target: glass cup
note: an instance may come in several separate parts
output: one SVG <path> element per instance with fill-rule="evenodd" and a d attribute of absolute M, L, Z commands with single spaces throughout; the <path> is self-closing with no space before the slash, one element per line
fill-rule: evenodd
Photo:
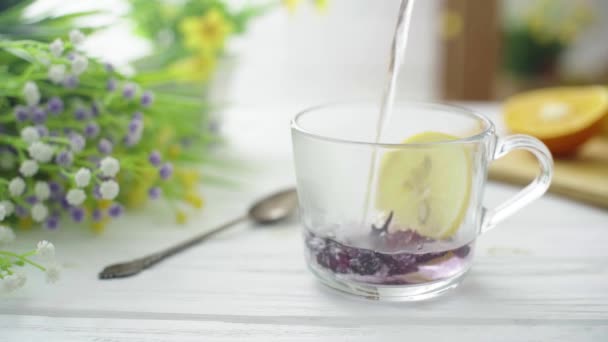
<path fill-rule="evenodd" d="M 471 266 L 476 238 L 510 215 L 544 194 L 551 182 L 553 162 L 550 152 L 540 141 L 530 136 L 518 135 L 498 138 L 491 120 L 468 109 L 445 105 L 407 102 L 396 104 L 384 125 L 381 139 L 376 142 L 378 105 L 374 103 L 347 103 L 318 106 L 299 113 L 293 120 L 291 126 L 301 221 L 304 227 L 306 257 L 310 269 L 324 284 L 344 292 L 373 299 L 395 301 L 420 300 L 434 297 L 456 287 Z M 489 163 L 516 149 L 528 150 L 539 160 L 540 172 L 532 183 L 498 207 L 489 210 L 481 205 Z"/>

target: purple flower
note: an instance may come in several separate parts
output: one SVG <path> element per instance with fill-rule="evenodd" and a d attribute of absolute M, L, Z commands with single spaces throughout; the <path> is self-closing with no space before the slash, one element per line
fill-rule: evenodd
<path fill-rule="evenodd" d="M 79 83 L 79 80 L 77 76 L 73 75 L 70 75 L 66 77 L 63 82 L 64 87 L 67 88 L 72 89 L 77 87 Z"/>
<path fill-rule="evenodd" d="M 158 187 L 153 187 L 148 190 L 148 194 L 150 199 L 158 199 L 161 195 L 161 189 Z"/>
<path fill-rule="evenodd" d="M 14 212 L 17 217 L 23 218 L 27 216 L 28 214 L 27 208 L 24 207 L 20 205 L 16 205 L 14 209 Z"/>
<path fill-rule="evenodd" d="M 113 72 L 114 70 L 114 66 L 110 63 L 104 63 L 104 67 L 107 72 Z"/>
<path fill-rule="evenodd" d="M 93 196 L 97 199 L 101 199 L 102 197 L 99 185 L 96 185 L 93 190 Z"/>
<path fill-rule="evenodd" d="M 151 152 L 148 159 L 151 164 L 158 167 L 161 164 L 162 160 L 160 152 L 156 150 L 155 150 Z"/>
<path fill-rule="evenodd" d="M 99 134 L 100 130 L 100 129 L 99 125 L 95 122 L 89 122 L 85 128 L 84 133 L 88 138 L 94 138 Z"/>
<path fill-rule="evenodd" d="M 128 127 L 129 131 L 129 133 L 133 134 L 137 134 L 143 127 L 141 120 L 136 119 L 132 119 L 134 120 L 131 120 Z"/>
<path fill-rule="evenodd" d="M 154 98 L 153 94 L 149 91 L 146 91 L 142 94 L 141 99 L 141 105 L 144 107 L 149 107 L 153 102 Z"/>
<path fill-rule="evenodd" d="M 135 112 L 132 117 L 132 120 L 142 120 L 143 118 L 143 113 L 141 112 Z"/>
<path fill-rule="evenodd" d="M 49 229 L 54 230 L 58 228 L 59 224 L 59 216 L 57 215 L 52 215 L 46 220 L 45 225 L 47 229 Z"/>
<path fill-rule="evenodd" d="M 65 210 L 66 210 L 70 209 L 71 206 L 65 197 L 66 196 L 63 196 L 60 201 L 61 207 Z"/>
<path fill-rule="evenodd" d="M 141 134 L 129 134 L 124 138 L 124 142 L 126 146 L 131 147 L 137 144 L 141 139 Z"/>
<path fill-rule="evenodd" d="M 55 158 L 55 160 L 58 165 L 66 167 L 71 165 L 73 161 L 73 156 L 71 152 L 66 150 L 63 150 L 57 154 Z"/>
<path fill-rule="evenodd" d="M 79 207 L 72 207 L 70 210 L 70 215 L 75 222 L 81 222 L 83 221 L 85 217 L 85 210 Z"/>
<path fill-rule="evenodd" d="M 113 148 L 113 144 L 108 140 L 104 138 L 98 142 L 98 151 L 103 154 L 107 155 L 112 153 Z"/>
<path fill-rule="evenodd" d="M 82 135 L 76 133 L 72 133 L 70 137 L 70 145 L 72 150 L 77 153 L 83 150 L 86 144 L 86 140 L 85 139 Z"/>
<path fill-rule="evenodd" d="M 89 114 L 85 108 L 79 107 L 74 111 L 74 115 L 75 119 L 81 121 L 86 120 L 89 116 Z"/>
<path fill-rule="evenodd" d="M 33 122 L 37 124 L 42 124 L 46 121 L 47 117 L 47 113 L 44 109 L 39 107 L 34 107 L 31 114 Z M 50 101 L 49 104 L 50 106 Z"/>
<path fill-rule="evenodd" d="M 93 104 L 91 106 L 91 112 L 94 117 L 98 117 L 100 113 L 100 111 L 99 104 L 97 102 L 93 102 Z"/>
<path fill-rule="evenodd" d="M 132 99 L 134 97 L 136 90 L 136 85 L 132 83 L 126 83 L 128 84 L 124 85 L 122 94 L 124 98 L 128 99 Z"/>
<path fill-rule="evenodd" d="M 115 218 L 121 216 L 124 210 L 123 206 L 117 203 L 115 203 L 109 208 L 108 213 L 110 216 Z"/>
<path fill-rule="evenodd" d="M 58 114 L 62 112 L 64 108 L 64 105 L 62 100 L 58 97 L 53 97 L 48 101 L 47 106 L 47 108 L 50 113 L 54 114 Z"/>
<path fill-rule="evenodd" d="M 76 56 L 74 52 L 71 52 L 66 55 L 66 56 L 70 61 L 74 60 L 75 56 Z"/>
<path fill-rule="evenodd" d="M 171 163 L 165 163 L 160 167 L 159 172 L 160 177 L 164 180 L 166 180 L 171 177 L 171 176 L 173 172 L 173 167 Z"/>
<path fill-rule="evenodd" d="M 29 113 L 26 107 L 21 105 L 17 105 L 14 109 L 14 114 L 17 121 L 21 122 L 25 121 L 29 119 Z"/>
<path fill-rule="evenodd" d="M 43 125 L 36 125 L 36 127 L 35 127 L 37 130 L 39 135 L 42 137 L 49 135 L 49 131 L 47 127 Z"/>
<path fill-rule="evenodd" d="M 132 146 L 137 144 L 141 140 L 143 129 L 142 115 L 139 111 L 133 115 L 133 117 L 128 126 L 129 133 L 124 139 L 125 144 L 128 146 Z"/>
<path fill-rule="evenodd" d="M 115 90 L 117 86 L 117 82 L 114 78 L 111 78 L 107 81 L 106 86 L 106 90 L 111 92 Z"/>
<path fill-rule="evenodd" d="M 26 202 L 27 203 L 31 205 L 38 203 L 36 202 L 38 201 L 36 196 L 32 195 L 25 198 Z"/>
<path fill-rule="evenodd" d="M 53 196 L 61 195 L 62 190 L 63 190 L 61 185 L 58 183 L 54 181 L 52 181 L 48 182 L 48 183 L 52 197 Z"/>
<path fill-rule="evenodd" d="M 93 211 L 91 216 L 93 221 L 97 222 L 103 219 L 103 212 L 101 210 L 97 209 L 93 210 Z"/>

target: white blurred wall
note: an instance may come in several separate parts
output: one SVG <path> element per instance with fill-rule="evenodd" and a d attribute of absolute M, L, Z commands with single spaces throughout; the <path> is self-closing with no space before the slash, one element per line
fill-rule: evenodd
<path fill-rule="evenodd" d="M 400 0 L 371 1 L 367 0 L 333 0 L 326 14 L 318 14 L 310 7 L 303 7 L 292 15 L 286 15 L 284 11 L 278 11 L 256 21 L 247 35 L 233 46 L 239 57 L 240 66 L 237 70 L 230 98 L 248 103 L 271 102 L 302 102 L 309 104 L 342 99 L 379 99 L 387 77 L 386 72 L 389 50 Z M 417 1 L 414 11 L 413 28 L 410 49 L 401 74 L 399 96 L 403 98 L 429 98 L 435 95 L 437 72 L 436 12 L 439 2 L 435 0 Z"/>

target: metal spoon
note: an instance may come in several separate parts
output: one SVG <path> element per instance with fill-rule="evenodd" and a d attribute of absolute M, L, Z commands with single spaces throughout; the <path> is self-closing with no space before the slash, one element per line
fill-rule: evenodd
<path fill-rule="evenodd" d="M 191 238 L 166 249 L 132 261 L 115 264 L 105 267 L 99 274 L 99 279 L 107 279 L 132 276 L 156 264 L 169 257 L 193 246 L 226 229 L 249 219 L 259 224 L 268 225 L 281 220 L 289 216 L 293 212 L 297 205 L 296 189 L 291 188 L 272 194 L 257 201 L 252 205 L 246 214 L 225 223 L 210 231 L 205 232 Z"/>

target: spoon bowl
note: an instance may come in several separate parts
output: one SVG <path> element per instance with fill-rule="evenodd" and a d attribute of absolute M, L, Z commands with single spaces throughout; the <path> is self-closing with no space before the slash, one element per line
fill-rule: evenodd
<path fill-rule="evenodd" d="M 297 197 L 297 193 L 295 189 L 291 188 L 270 195 L 259 200 L 251 206 L 248 212 L 248 217 L 255 222 L 264 225 L 275 223 L 291 215 L 295 210 L 298 204 Z"/>

